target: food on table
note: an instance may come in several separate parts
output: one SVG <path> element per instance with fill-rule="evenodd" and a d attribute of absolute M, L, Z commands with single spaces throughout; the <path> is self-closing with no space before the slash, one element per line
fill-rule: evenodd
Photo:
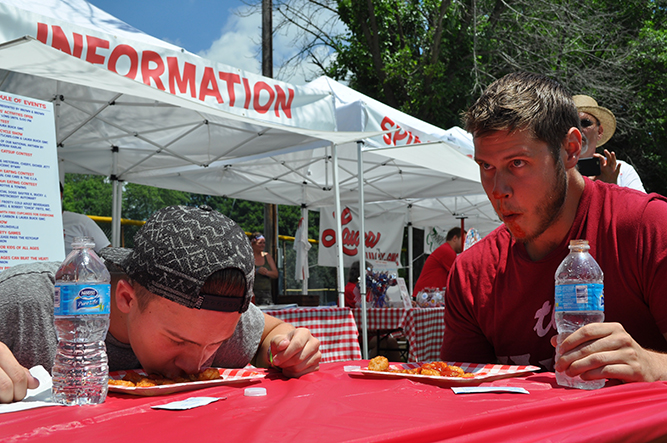
<path fill-rule="evenodd" d="M 383 356 L 377 356 L 369 361 L 368 369 L 374 371 L 387 371 L 389 367 L 389 363 L 387 358 Z"/>
<path fill-rule="evenodd" d="M 389 362 L 384 356 L 378 356 L 369 361 L 368 369 L 372 371 L 396 373 L 417 374 L 430 376 L 449 377 L 455 377 L 470 378 L 474 377 L 474 373 L 466 373 L 463 369 L 458 366 L 448 364 L 440 361 L 425 363 L 418 367 L 410 369 L 389 369 Z"/>
<path fill-rule="evenodd" d="M 181 377 L 174 379 L 165 378 L 157 374 L 151 374 L 147 376 L 144 376 L 136 372 L 129 372 L 125 374 L 121 380 L 109 379 L 109 385 L 123 386 L 128 387 L 149 387 L 197 381 L 206 381 L 220 379 L 222 378 L 217 368 L 207 368 L 207 369 L 198 374 L 194 374 L 190 375 L 186 378 Z"/>

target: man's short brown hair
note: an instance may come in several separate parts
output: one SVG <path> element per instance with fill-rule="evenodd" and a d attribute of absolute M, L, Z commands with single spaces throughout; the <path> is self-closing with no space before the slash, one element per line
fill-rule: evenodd
<path fill-rule="evenodd" d="M 519 131 L 527 131 L 535 139 L 546 142 L 555 160 L 558 161 L 563 142 L 571 127 L 579 128 L 578 112 L 571 95 L 559 82 L 543 75 L 525 72 L 516 72 L 505 76 L 491 84 L 464 115 L 464 128 L 475 137 L 481 137 L 495 131 L 508 131 L 512 133 Z"/>

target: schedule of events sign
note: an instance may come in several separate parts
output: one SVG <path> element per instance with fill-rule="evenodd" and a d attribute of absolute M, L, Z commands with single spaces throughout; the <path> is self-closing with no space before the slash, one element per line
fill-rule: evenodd
<path fill-rule="evenodd" d="M 64 244 L 55 135 L 54 109 L 51 103 L 0 91 L 0 271 L 20 263 L 52 260 L 61 262 L 64 258 Z"/>

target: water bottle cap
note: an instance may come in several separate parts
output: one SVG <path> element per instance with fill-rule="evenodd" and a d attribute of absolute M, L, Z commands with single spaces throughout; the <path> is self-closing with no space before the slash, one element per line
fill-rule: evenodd
<path fill-rule="evenodd" d="M 80 249 L 87 248 L 92 249 L 95 247 L 95 243 L 92 237 L 85 236 L 87 237 L 75 237 L 72 243 L 72 249 Z"/>
<path fill-rule="evenodd" d="M 570 240 L 570 243 L 568 247 L 570 250 L 575 249 L 581 249 L 586 250 L 590 249 L 590 246 L 588 240 L 582 239 L 572 239 L 574 240 Z"/>

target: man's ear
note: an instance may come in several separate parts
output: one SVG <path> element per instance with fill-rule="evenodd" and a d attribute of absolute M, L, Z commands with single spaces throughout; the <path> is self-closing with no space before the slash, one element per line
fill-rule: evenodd
<path fill-rule="evenodd" d="M 568 132 L 563 146 L 565 155 L 564 159 L 564 165 L 566 169 L 575 168 L 581 154 L 582 144 L 582 135 L 578 128 L 572 127 Z"/>
<path fill-rule="evenodd" d="M 129 313 L 131 308 L 133 304 L 137 302 L 135 291 L 132 285 L 128 281 L 123 279 L 119 279 L 116 288 L 115 296 L 116 304 L 119 310 L 124 313 Z"/>

